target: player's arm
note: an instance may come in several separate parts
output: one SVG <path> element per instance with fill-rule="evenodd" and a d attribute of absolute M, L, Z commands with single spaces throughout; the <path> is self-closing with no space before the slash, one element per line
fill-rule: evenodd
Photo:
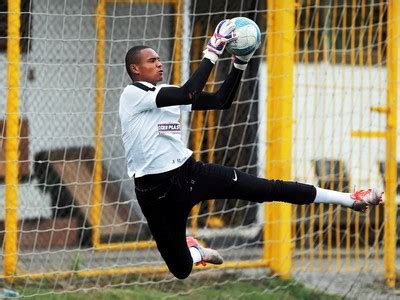
<path fill-rule="evenodd" d="M 213 93 L 210 93 L 201 91 L 205 84 L 208 78 L 210 68 L 209 64 L 212 64 L 207 59 L 203 59 L 202 64 L 196 71 L 196 72 L 182 88 L 169 87 L 160 89 L 160 91 L 157 96 L 156 101 L 158 107 L 174 105 L 188 104 L 192 104 L 192 110 L 229 109 L 234 99 L 242 77 L 243 71 L 234 67 L 229 74 L 218 91 Z"/>
<path fill-rule="evenodd" d="M 192 104 L 194 98 L 195 99 L 197 94 L 201 92 L 205 85 L 207 81 L 212 69 L 214 65 L 208 58 L 203 58 L 197 69 L 185 84 L 181 87 L 165 87 L 161 88 L 157 95 L 156 99 L 156 103 L 157 107 L 161 107 Z"/>
<path fill-rule="evenodd" d="M 229 109 L 234 99 L 240 84 L 241 79 L 248 62 L 253 54 L 251 54 L 246 62 L 234 56 L 234 66 L 218 91 L 211 93 L 202 91 L 207 81 L 209 75 L 212 69 L 213 65 L 208 59 L 203 59 L 199 67 L 193 75 L 184 86 L 180 88 L 172 87 L 162 88 L 158 94 L 156 101 L 158 107 L 186 104 L 192 104 L 192 110 L 210 110 L 215 109 L 219 110 L 224 109 Z"/>
<path fill-rule="evenodd" d="M 208 43 L 207 48 L 204 52 L 204 57 L 200 63 L 199 66 L 186 83 L 181 87 L 165 87 L 161 88 L 156 97 L 156 103 L 157 107 L 161 107 L 179 105 L 192 104 L 197 95 L 203 90 L 214 65 L 220 54 L 222 54 L 227 43 L 235 39 L 232 33 L 236 26 L 229 20 L 223 20 L 218 25 L 212 37 Z"/>
<path fill-rule="evenodd" d="M 162 88 L 158 94 L 156 101 L 158 107 L 187 104 L 192 104 L 192 110 L 229 109 L 234 99 L 240 84 L 243 73 L 246 68 L 256 49 L 250 54 L 243 56 L 233 56 L 233 68 L 219 90 L 213 93 L 204 92 L 202 91 L 206 83 L 215 62 L 218 58 L 218 56 L 214 57 L 214 51 L 206 51 L 210 49 L 206 49 L 204 58 L 197 69 L 185 85 L 180 88 L 170 87 Z M 218 30 L 218 25 L 216 30 Z"/>
<path fill-rule="evenodd" d="M 222 85 L 217 92 L 210 93 L 208 92 L 202 92 L 196 95 L 192 102 L 192 110 L 204 110 L 219 109 L 217 110 L 225 109 L 229 109 L 234 99 L 238 89 L 240 85 L 240 81 L 243 74 L 243 70 L 238 69 L 234 66 L 225 80 Z"/>
<path fill-rule="evenodd" d="M 202 92 L 195 97 L 192 102 L 192 110 L 205 110 L 216 109 L 221 110 L 230 108 L 239 87 L 240 83 L 243 73 L 246 68 L 248 63 L 252 57 L 255 52 L 257 47 L 253 52 L 245 56 L 233 56 L 233 67 L 231 71 L 219 90 L 213 93 Z"/>

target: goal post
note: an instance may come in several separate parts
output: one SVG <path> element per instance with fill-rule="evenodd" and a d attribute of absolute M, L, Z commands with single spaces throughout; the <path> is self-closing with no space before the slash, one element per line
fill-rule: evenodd
<path fill-rule="evenodd" d="M 292 131 L 293 117 L 292 113 L 294 46 L 295 22 L 295 1 L 291 0 L 278 1 L 270 0 L 268 6 L 267 54 L 268 70 L 267 75 L 268 79 L 267 142 L 266 178 L 291 180 L 292 150 Z M 289 278 L 291 274 L 291 251 L 292 245 L 291 228 L 292 218 L 290 205 L 283 203 L 270 203 L 265 205 L 265 214 L 268 218 L 268 225 L 264 226 L 265 248 L 267 258 L 273 271 L 285 278 Z"/>
<path fill-rule="evenodd" d="M 400 30 L 399 26 L 400 20 L 400 6 L 398 1 L 390 1 L 388 9 L 388 36 L 387 63 L 388 67 L 387 84 L 387 105 L 385 110 L 387 114 L 386 150 L 386 170 L 385 178 L 386 186 L 385 191 L 386 195 L 385 212 L 385 260 L 386 282 L 389 287 L 394 288 L 396 280 L 396 272 L 395 268 L 396 262 L 396 217 L 397 213 L 396 192 L 398 183 L 396 182 L 398 166 L 397 165 L 397 139 L 398 117 L 398 87 L 399 77 L 398 73 L 399 55 Z"/>
<path fill-rule="evenodd" d="M 5 229 L 4 240 L 4 258 L 3 262 L 4 270 L 4 276 L 10 282 L 17 271 L 17 245 L 18 223 L 18 190 L 19 168 L 18 163 L 19 157 L 18 153 L 19 145 L 19 118 L 20 58 L 20 1 L 8 1 L 8 8 L 7 33 L 8 37 L 7 42 L 7 84 L 8 88 L 6 108 L 6 119 L 5 126 L 6 130 L 5 151 L 5 198 L 4 200 L 6 212 L 4 218 L 4 225 Z"/>
<path fill-rule="evenodd" d="M 105 47 L 105 34 L 106 26 L 105 22 L 106 8 L 106 0 L 99 0 L 96 9 L 96 31 L 97 35 L 96 52 L 96 80 L 95 109 L 96 113 L 95 118 L 95 145 L 94 168 L 93 180 L 92 203 L 91 211 L 90 212 L 93 225 L 92 240 L 93 246 L 96 248 L 100 247 L 100 230 L 99 230 L 101 214 L 101 206 L 102 188 L 101 184 L 103 171 L 102 168 L 102 116 L 104 101 L 104 81 L 105 71 L 104 73 L 105 57 L 104 49 Z"/>

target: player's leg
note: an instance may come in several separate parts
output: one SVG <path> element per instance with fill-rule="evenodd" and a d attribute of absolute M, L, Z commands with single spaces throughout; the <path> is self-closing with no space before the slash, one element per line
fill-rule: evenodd
<path fill-rule="evenodd" d="M 188 199 L 190 190 L 187 184 L 186 173 L 186 168 L 181 168 L 169 174 L 167 179 L 160 183 L 142 188 L 136 185 L 135 190 L 138 201 L 160 253 L 172 274 L 179 279 L 185 279 L 191 272 L 193 264 L 204 264 L 209 263 L 216 264 L 220 264 L 224 261 L 217 251 L 202 246 L 194 239 L 190 237 L 186 238 L 186 228 L 188 216 L 192 207 L 191 203 Z"/>
<path fill-rule="evenodd" d="M 377 205 L 382 199 L 382 194 L 373 189 L 362 191 L 358 191 L 352 194 L 327 190 L 315 187 L 312 185 L 295 182 L 278 180 L 269 180 L 257 177 L 240 171 L 236 169 L 215 164 L 206 164 L 199 162 L 193 164 L 192 170 L 193 184 L 192 189 L 197 202 L 199 201 L 216 198 L 230 198 L 241 199 L 256 202 L 275 201 L 279 201 L 296 204 L 325 203 L 340 204 L 358 210 L 365 210 L 368 205 Z"/>
<path fill-rule="evenodd" d="M 159 251 L 170 271 L 176 278 L 183 279 L 188 277 L 192 270 L 193 264 L 192 256 L 186 242 L 186 225 L 188 214 L 188 210 L 183 206 L 177 205 L 178 199 L 174 198 L 172 194 L 176 194 L 173 187 L 169 183 L 167 184 L 158 186 L 155 190 L 150 191 L 146 191 L 135 189 L 138 201 L 144 215 L 146 217 L 149 228 L 153 236 Z"/>
<path fill-rule="evenodd" d="M 319 203 L 336 204 L 345 206 L 351 208 L 356 211 L 366 212 L 368 206 L 375 205 L 379 205 L 383 200 L 383 192 L 378 192 L 375 188 L 370 188 L 366 190 L 357 190 L 352 193 L 346 193 L 329 190 L 316 187 L 317 192 L 315 197 L 314 203 Z"/>
<path fill-rule="evenodd" d="M 216 199 L 223 198 L 232 198 L 246 200 L 261 203 L 267 201 L 282 201 L 299 204 L 305 204 L 312 203 L 315 198 L 316 190 L 313 186 L 294 182 L 287 182 L 279 180 L 269 180 L 257 177 L 238 170 L 237 169 L 216 164 L 205 164 L 197 161 L 192 173 L 193 193 L 198 200 Z"/>

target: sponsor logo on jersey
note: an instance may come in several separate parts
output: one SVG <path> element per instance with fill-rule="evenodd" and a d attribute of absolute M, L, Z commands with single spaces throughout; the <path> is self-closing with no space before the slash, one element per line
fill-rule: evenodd
<path fill-rule="evenodd" d="M 180 134 L 181 130 L 180 125 L 180 123 L 166 123 L 162 124 L 158 124 L 158 130 L 159 134 Z"/>

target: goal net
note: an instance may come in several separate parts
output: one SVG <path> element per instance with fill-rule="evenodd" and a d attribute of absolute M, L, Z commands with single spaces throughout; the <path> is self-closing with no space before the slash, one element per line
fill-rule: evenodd
<path fill-rule="evenodd" d="M 269 1 L 201 1 L 179 0 L 146 1 L 108 0 L 71 0 L 65 1 L 21 0 L 19 74 L 7 71 L 6 47 L 8 7 L 6 1 L 0 3 L 0 96 L 2 134 L 0 159 L 2 235 L 4 248 L 3 280 L 17 283 L 16 288 L 23 297 L 116 286 L 162 284 L 173 290 L 174 281 L 157 251 L 135 196 L 133 180 L 128 177 L 118 114 L 119 97 L 123 89 L 130 81 L 125 70 L 124 58 L 128 49 L 135 45 L 148 45 L 158 52 L 163 63 L 165 83 L 183 84 L 202 59 L 202 52 L 216 25 L 221 19 L 244 16 L 256 21 L 262 31 L 262 43 L 245 72 L 236 99 L 229 111 L 190 112 L 182 115 L 183 138 L 198 160 L 226 165 L 262 177 L 268 175 L 267 165 L 289 165 L 290 179 L 350 193 L 356 187 L 385 189 L 387 120 L 388 65 L 398 62 L 388 61 L 388 1 L 368 0 L 298 0 L 286 13 L 294 18 L 294 27 L 271 32 L 269 15 L 282 12 Z M 276 277 L 265 252 L 281 241 L 270 239 L 267 231 L 289 221 L 290 254 L 283 260 L 291 262 L 290 273 L 293 279 L 324 290 L 335 287 L 335 277 L 339 272 L 353 277 L 339 292 L 353 292 L 350 283 L 364 276 L 383 278 L 384 208 L 372 209 L 363 215 L 342 207 L 329 205 L 288 206 L 289 220 L 269 219 L 270 211 L 274 209 L 236 199 L 215 199 L 193 208 L 186 230 L 208 246 L 218 249 L 227 262 L 222 268 L 197 268 L 191 277 L 199 284 L 181 287 L 179 293 L 189 293 L 195 289 L 224 285 L 226 276 L 235 281 Z M 272 109 L 268 83 L 281 78 L 273 72 L 271 61 L 279 64 L 285 53 L 269 56 L 268 34 L 283 36 L 289 29 L 293 32 L 291 65 L 294 72 L 284 75 L 293 90 L 288 146 L 291 151 L 289 157 L 271 155 L 270 145 L 287 139 L 287 135 L 271 139 L 267 128 L 273 124 L 288 124 L 286 120 L 268 117 Z M 10 183 L 10 168 L 6 169 L 6 142 L 13 140 L 7 135 L 5 119 L 10 117 L 7 78 L 17 76 L 19 96 L 17 125 L 19 138 L 18 159 L 19 174 L 16 183 Z M 230 57 L 225 53 L 217 63 L 206 87 L 209 92 L 218 89 L 232 65 Z M 15 219 L 17 223 L 16 235 L 6 235 Z M 15 188 L 16 198 L 6 190 Z M 274 287 L 284 290 L 287 286 Z"/>

